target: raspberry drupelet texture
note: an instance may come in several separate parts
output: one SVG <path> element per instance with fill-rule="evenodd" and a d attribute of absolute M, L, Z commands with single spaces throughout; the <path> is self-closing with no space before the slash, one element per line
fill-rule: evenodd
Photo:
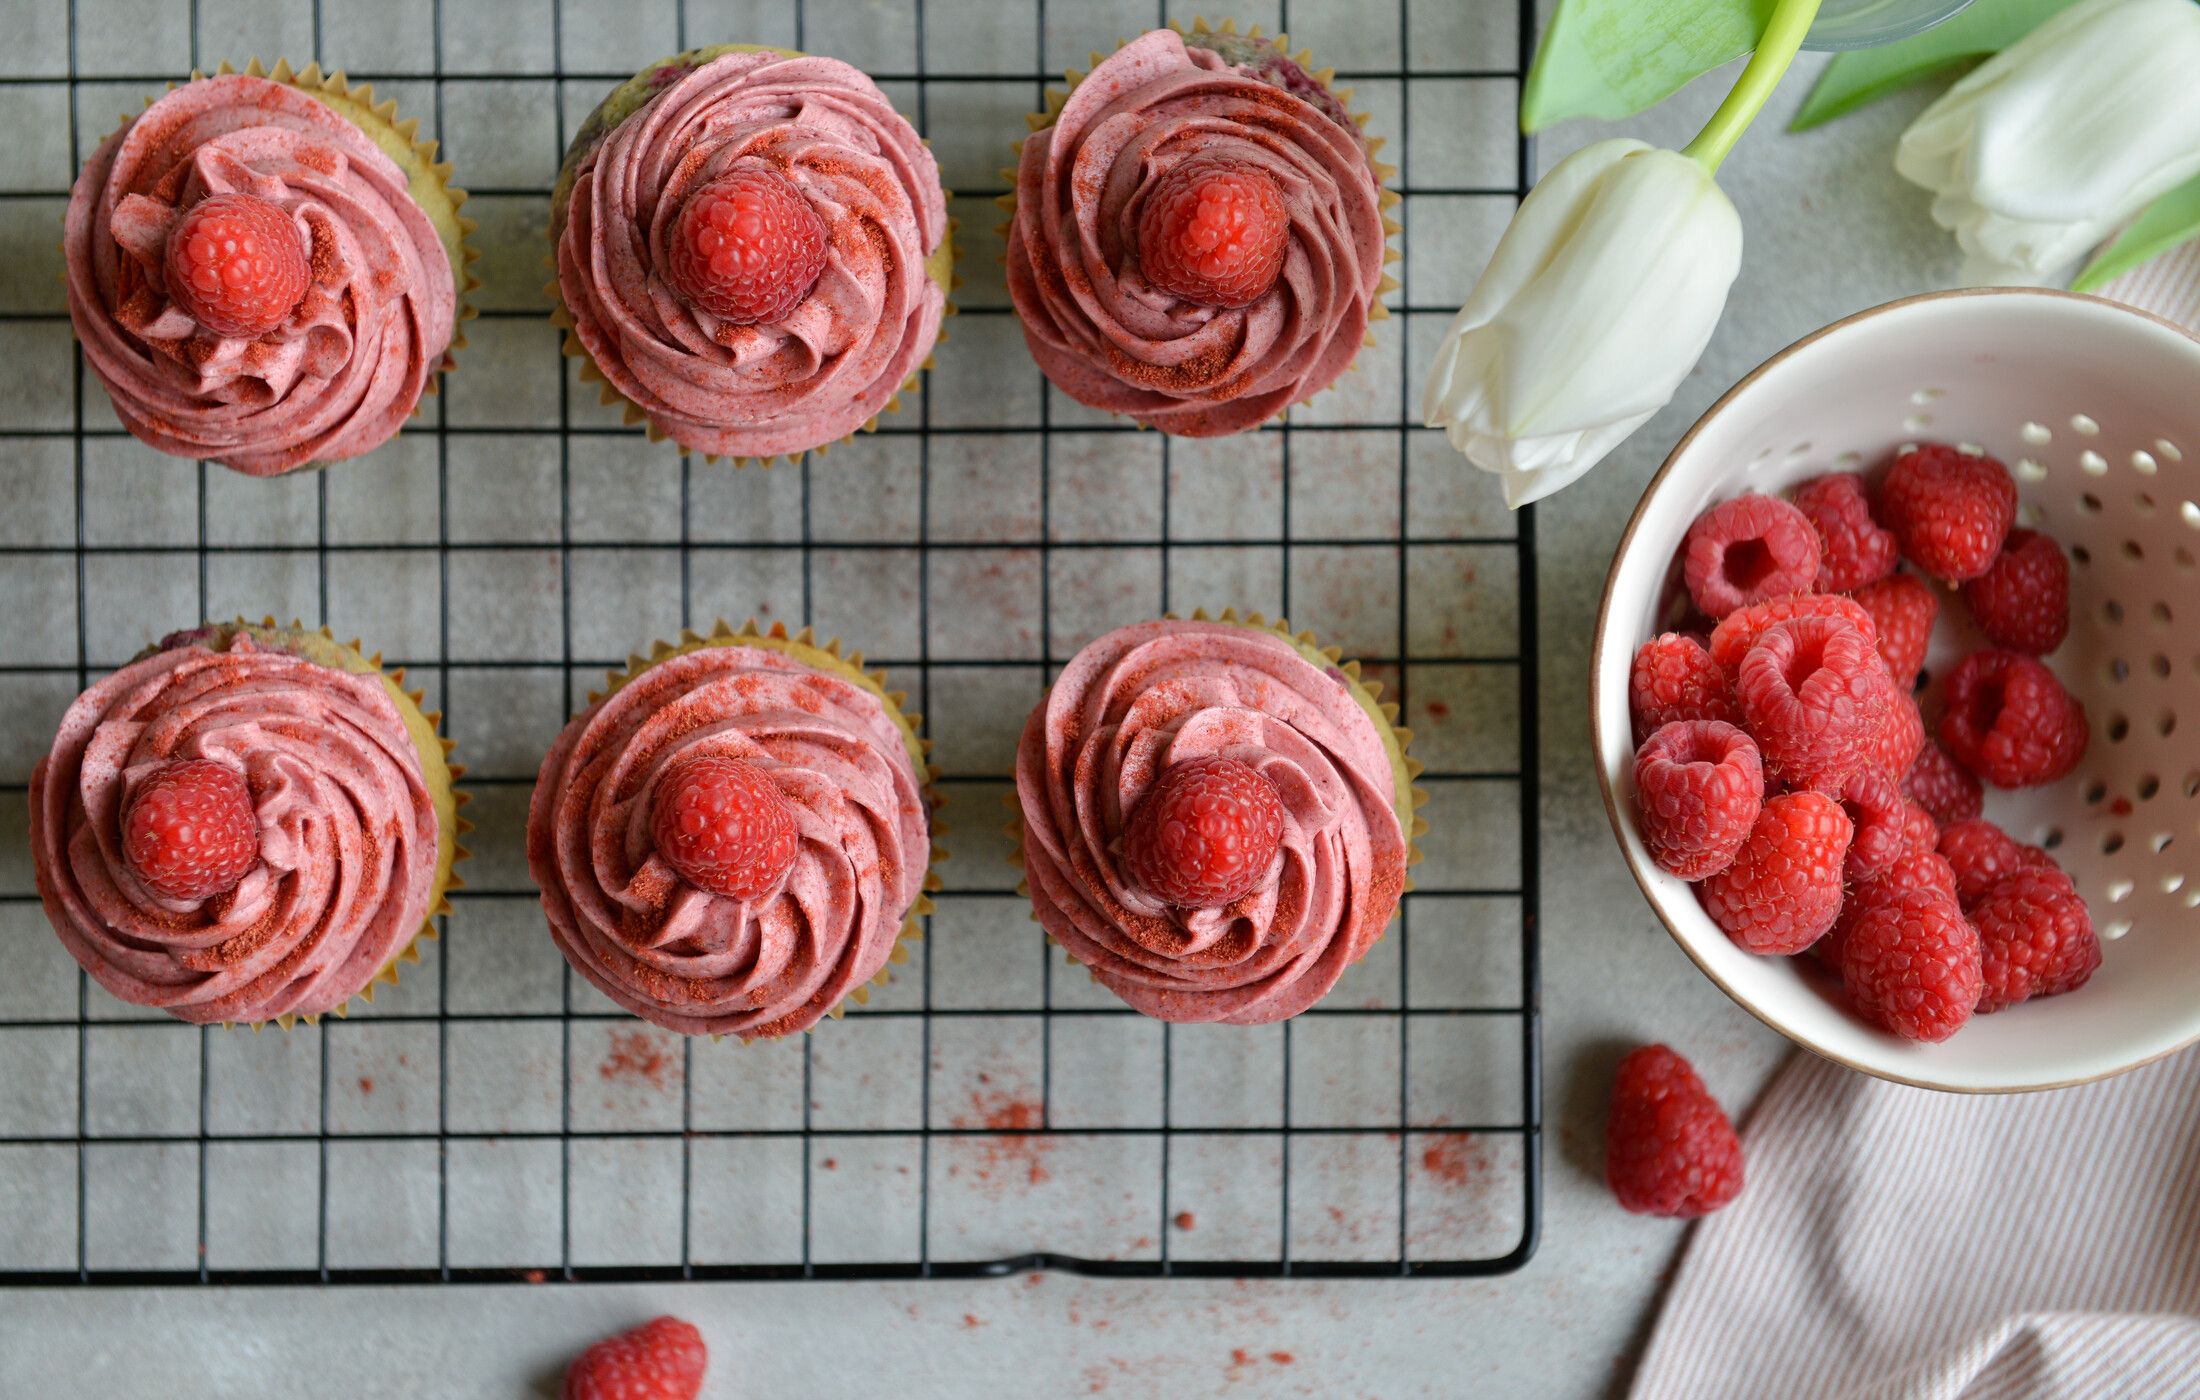
<path fill-rule="evenodd" d="M 1905 691 L 1912 689 L 1924 664 L 1940 608 L 1939 600 L 1931 588 L 1915 576 L 1903 572 L 1857 589 L 1854 600 L 1871 615 L 1876 631 L 1878 650 L 1898 685 Z"/>
<path fill-rule="evenodd" d="M 1988 571 L 1962 585 L 1963 599 L 1983 632 L 1997 646 L 2033 655 L 2045 655 L 2059 647 L 2067 635 L 2070 621 L 2069 565 L 2060 546 L 2048 536 L 2026 529 L 2011 529 L 2001 551 Z"/>
<path fill-rule="evenodd" d="M 1853 835 L 1843 870 L 1852 885 L 1879 878 L 1902 856 L 1918 851 L 1935 851 L 1939 830 L 1927 812 L 1903 797 L 1896 783 L 1879 768 L 1866 766 L 1849 777 L 1840 799 L 1853 824 Z"/>
<path fill-rule="evenodd" d="M 1832 616 L 1845 620 L 1877 644 L 1877 626 L 1871 614 L 1855 600 L 1844 595 L 1808 594 L 1774 600 L 1739 610 L 1719 622 L 1711 634 L 1709 649 L 1714 661 L 1730 675 L 1735 674 L 1748 650 L 1772 627 L 1803 617 Z"/>
<path fill-rule="evenodd" d="M 2081 987 L 2101 964 L 2101 948 L 2086 905 L 2065 873 L 2051 866 L 2026 866 L 2003 876 L 1967 910 L 1981 941 L 1984 987 L 1978 1010 L 1989 1013 L 2034 997 L 2052 996 Z"/>
<path fill-rule="evenodd" d="M 2058 869 L 2051 856 L 2039 847 L 2020 844 L 1993 823 L 1979 818 L 1950 824 L 1939 834 L 1938 851 L 1949 863 L 1955 877 L 1957 898 L 1968 909 L 2003 879 L 2017 871 L 2034 868 Z"/>
<path fill-rule="evenodd" d="M 691 886 L 733 899 L 756 900 L 777 890 L 796 860 L 800 837 L 795 813 L 766 772 L 746 760 L 717 756 L 700 756 L 680 760 L 659 779 L 651 815 L 652 836 L 658 855 Z"/>
<path fill-rule="evenodd" d="M 760 164 L 738 164 L 730 173 L 690 191 L 672 221 L 664 266 L 673 289 L 692 306 L 732 325 L 772 324 L 785 319 L 804 300 L 826 266 L 828 234 L 823 221 L 786 176 Z"/>
<path fill-rule="evenodd" d="M 1906 773 L 1924 747 L 1926 738 L 1922 716 L 1914 699 L 1893 686 L 1890 679 L 1890 698 L 1887 716 L 1876 736 L 1867 745 L 1866 765 L 1875 766 L 1891 775 Z"/>
<path fill-rule="evenodd" d="M 1700 902 L 1714 922 L 1740 946 L 1755 953 L 1791 955 L 1807 948 L 1832 926 L 1843 901 L 1843 863 L 1854 828 L 1838 802 L 1819 792 L 1804 792 L 1773 797 L 1765 803 L 1734 861 L 1724 870 L 1703 880 L 1697 887 Z"/>
<path fill-rule="evenodd" d="M 1150 285 L 1194 304 L 1233 309 L 1248 306 L 1272 288 L 1281 270 L 1289 238 L 1289 215 L 1275 178 L 1265 171 L 1216 156 L 1190 157 L 1159 178 L 1147 193 L 1136 224 L 1140 269 Z"/>
<path fill-rule="evenodd" d="M 169 233 L 163 272 L 171 299 L 196 323 L 220 336 L 258 337 L 284 324 L 305 294 L 310 280 L 304 237 L 293 217 L 271 201 L 248 193 L 210 195 L 180 215 Z"/>
<path fill-rule="evenodd" d="M 1902 792 L 1923 807 L 1942 826 L 1978 818 L 1983 812 L 1983 788 L 1978 778 L 1960 765 L 1938 741 L 1927 741 L 1901 779 Z"/>
<path fill-rule="evenodd" d="M 562 1391 L 562 1400 L 698 1400 L 707 1366 L 707 1349 L 699 1330 L 688 1322 L 662 1315 L 634 1329 L 592 1345 L 568 1367 Z"/>
<path fill-rule="evenodd" d="M 2047 667 L 2033 657 L 2011 651 L 1983 650 L 1966 657 L 1948 674 L 1937 736 L 1957 760 L 1988 783 L 2006 789 L 2030 787 L 2058 781 L 2074 770 L 2089 746 L 2089 728 L 2085 710 Z"/>
<path fill-rule="evenodd" d="M 1905 1039 L 1934 1043 L 1949 1038 L 1969 1019 L 1983 991 L 1980 937 L 1959 906 L 1944 890 L 1920 883 L 1906 887 L 1882 880 L 1883 892 L 1866 899 L 1866 907 L 1845 927 L 1840 944 L 1840 965 L 1844 987 L 1859 1013 Z"/>
<path fill-rule="evenodd" d="M 1637 801 L 1645 844 L 1660 868 L 1691 882 L 1727 869 L 1753 828 L 1763 802 L 1764 782 L 1758 748 L 1743 731 L 1729 723 L 1706 721 L 1675 721 L 1658 729 L 1638 750 L 1636 761 Z"/>
<path fill-rule="evenodd" d="M 1275 860 L 1283 835 L 1285 810 L 1273 784 L 1250 765 L 1227 757 L 1209 756 L 1170 765 L 1156 779 L 1128 819 L 1123 838 L 1124 871 L 1136 884 L 1169 904 L 1184 908 L 1221 908 L 1259 887 Z"/>
<path fill-rule="evenodd" d="M 2004 466 L 1993 458 L 1934 443 L 1900 453 L 1882 484 L 1879 499 L 1880 517 L 1899 542 L 1904 556 L 1927 574 L 1953 583 L 1982 576 L 1992 566 L 2014 521 L 2017 501 L 2015 484 Z"/>
<path fill-rule="evenodd" d="M 1874 878 L 1850 886 L 1839 915 L 1830 931 L 1807 951 L 1838 976 L 1842 965 L 1842 950 L 1848 932 L 1864 914 L 1906 890 L 1932 890 L 1952 899 L 1956 898 L 1956 877 L 1948 862 L 1934 850 L 1928 848 L 1907 850 Z"/>
<path fill-rule="evenodd" d="M 1726 670 L 1715 663 L 1701 640 L 1682 633 L 1665 633 L 1644 644 L 1636 653 L 1630 672 L 1629 699 L 1634 741 L 1640 745 L 1665 724 L 1686 720 L 1713 720 L 1738 725 L 1741 715 L 1734 699 L 1731 679 Z"/>
<path fill-rule="evenodd" d="M 1745 656 L 1737 673 L 1737 693 L 1746 724 L 1762 753 L 1769 778 L 1779 783 L 1837 793 L 1846 779 L 1869 758 L 1895 698 L 1885 667 L 1866 636 L 1840 618 L 1813 617 L 1782 623 L 1768 631 Z"/>
<path fill-rule="evenodd" d="M 1731 1123 L 1688 1062 L 1668 1047 L 1659 1043 L 1634 1049 L 1620 1062 L 1607 1123 L 1606 1178 L 1622 1207 L 1633 1213 L 1682 1218 L 1701 1216 L 1729 1204 L 1743 1187 L 1743 1151 Z"/>
<path fill-rule="evenodd" d="M 1682 545 L 1683 578 L 1691 598 L 1708 617 L 1722 619 L 1741 608 L 1770 599 L 1806 592 L 1814 586 L 1822 559 L 1818 531 L 1796 506 L 1765 495 L 1745 495 L 1715 505 L 1693 523 Z"/>
<path fill-rule="evenodd" d="M 1820 593 L 1848 592 L 1891 575 L 1898 561 L 1899 548 L 1894 536 L 1874 519 L 1866 479 L 1859 473 L 1833 473 L 1802 482 L 1792 492 L 1792 501 L 1818 531 L 1822 544 L 1821 563 L 1813 587 Z"/>
<path fill-rule="evenodd" d="M 168 763 L 141 781 L 129 796 L 122 820 L 122 858 L 126 870 L 155 895 L 171 901 L 195 902 L 229 891 L 249 872 L 259 857 L 258 818 L 244 777 L 235 770 L 208 758 Z"/>

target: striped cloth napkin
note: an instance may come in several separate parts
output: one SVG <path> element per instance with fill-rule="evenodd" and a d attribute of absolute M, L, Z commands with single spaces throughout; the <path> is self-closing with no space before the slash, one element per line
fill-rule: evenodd
<path fill-rule="evenodd" d="M 2200 1395 L 2200 1050 L 2092 1086 L 2014 1097 L 1951 1095 L 1892 1085 L 1800 1053 L 1774 1078 L 1745 1127 L 1749 1186 L 1731 1207 L 1697 1224 L 1630 1392 L 1634 1400 L 2019 1400 L 2193 1400 Z M 2103 292 L 2200 331 L 2200 240 L 2136 269 Z"/>

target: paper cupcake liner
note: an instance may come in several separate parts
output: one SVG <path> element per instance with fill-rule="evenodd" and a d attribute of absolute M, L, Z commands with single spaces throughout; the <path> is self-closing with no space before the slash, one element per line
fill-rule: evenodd
<path fill-rule="evenodd" d="M 1414 732 L 1400 724 L 1400 705 L 1380 699 L 1384 688 L 1380 681 L 1364 675 L 1359 661 L 1345 659 L 1341 648 L 1323 645 L 1312 630 L 1293 630 L 1285 618 L 1268 619 L 1261 613 L 1226 608 L 1214 616 L 1202 608 L 1193 610 L 1190 621 L 1221 623 L 1274 634 L 1291 644 L 1311 664 L 1340 674 L 1349 693 L 1374 723 L 1392 765 L 1393 805 L 1406 841 L 1406 868 L 1400 888 L 1401 896 L 1416 889 L 1411 870 L 1425 858 L 1417 840 L 1430 829 L 1420 812 L 1431 795 L 1416 782 L 1426 766 L 1408 753 Z M 1025 870 L 1024 818 L 1014 790 L 1003 795 L 1003 802 L 1013 815 L 1004 830 L 1011 842 L 1009 861 L 1020 872 Z M 1020 879 L 1015 890 L 1028 900 L 1031 896 L 1028 879 Z M 1389 923 L 1369 943 L 1370 948 L 1387 934 Z M 1179 613 L 1164 613 L 1167 620 L 1179 620 Z M 1061 946 L 1049 933 L 1047 943 Z M 1038 923 L 1036 908 L 1028 916 Z"/>
<path fill-rule="evenodd" d="M 206 625 L 225 644 L 240 633 L 318 664 L 356 674 L 377 676 L 395 704 L 411 738 L 437 817 L 438 858 L 429 911 L 418 933 L 352 996 L 372 1004 L 377 986 L 398 984 L 400 965 L 420 962 L 419 941 L 438 937 L 435 919 L 450 914 L 449 892 L 465 887 L 455 865 L 472 854 L 458 840 L 475 827 L 458 812 L 471 798 L 455 785 L 466 769 L 449 758 L 456 744 L 441 735 L 442 712 L 425 710 L 425 692 L 405 689 L 405 669 L 384 670 L 379 652 L 367 654 L 357 639 L 343 643 L 325 626 L 313 630 L 295 619 L 286 628 L 271 615 L 254 624 L 240 616 L 231 622 Z M 300 1021 L 316 1025 L 320 1016 L 284 1014 L 272 1019 L 286 1031 Z M 348 1015 L 349 999 L 329 1013 L 341 1019 Z M 255 1032 L 270 1022 L 246 1022 Z"/>
<path fill-rule="evenodd" d="M 589 705 L 609 697 L 660 662 L 710 647 L 752 647 L 780 652 L 807 667 L 849 681 L 874 695 L 898 730 L 912 764 L 921 779 L 928 808 L 936 812 L 943 804 L 936 787 L 941 771 L 930 761 L 931 741 L 921 736 L 922 715 L 905 712 L 906 692 L 890 689 L 885 670 L 866 670 L 861 651 L 844 650 L 838 638 L 819 644 L 811 627 L 790 634 L 783 623 L 775 622 L 763 631 L 752 618 L 736 629 L 719 619 L 706 634 L 684 628 L 676 642 L 656 641 L 647 654 L 632 654 L 624 667 L 607 673 L 604 688 L 589 693 Z M 950 856 L 938 841 L 949 830 L 943 823 L 927 818 L 928 861 L 919 896 L 906 912 L 886 963 L 867 983 L 856 986 L 845 1001 L 831 1008 L 826 1017 L 838 1021 L 845 1013 L 847 1000 L 866 1005 L 873 987 L 884 988 L 891 980 L 891 968 L 909 962 L 909 944 L 923 940 L 923 919 L 935 911 L 932 896 L 943 887 L 936 868 Z"/>
<path fill-rule="evenodd" d="M 479 224 L 461 212 L 468 192 L 452 183 L 453 165 L 438 160 L 439 142 L 418 136 L 419 118 L 399 118 L 395 99 L 377 100 L 371 84 L 351 84 L 341 68 L 324 72 L 317 62 L 296 70 L 287 59 L 278 59 L 271 70 L 255 57 L 241 71 L 248 76 L 261 77 L 299 89 L 346 119 L 376 143 L 408 175 L 410 197 L 435 226 L 451 264 L 458 300 L 452 339 L 437 370 L 440 375 L 456 368 L 456 352 L 467 347 L 465 325 L 480 314 L 467 298 L 483 285 L 470 269 L 482 254 L 467 241 Z M 212 75 L 194 70 L 191 79 L 234 74 L 240 71 L 225 60 Z M 425 393 L 439 392 L 438 375 L 428 377 Z"/>
<path fill-rule="evenodd" d="M 622 393 L 600 371 L 579 340 L 557 276 L 556 253 L 579 162 L 601 139 L 635 112 L 660 90 L 653 78 L 667 68 L 695 68 L 730 52 L 770 53 L 789 58 L 807 57 L 802 51 L 765 45 L 723 44 L 689 49 L 649 65 L 608 94 L 581 124 L 563 156 L 552 196 L 549 238 L 552 252 L 544 263 L 552 275 L 544 290 L 554 304 L 550 320 L 563 334 L 562 353 L 577 363 L 581 381 L 597 386 L 601 406 L 621 408 L 624 427 L 642 426 L 650 442 L 672 441 L 671 435 L 651 421 L 645 411 Z M 808 453 L 826 456 L 834 446 L 853 440 L 857 433 L 875 432 L 881 416 L 900 411 L 902 395 L 917 392 L 921 373 L 935 369 L 936 348 L 951 339 L 944 320 L 959 313 L 952 294 L 964 284 L 955 269 L 960 221 L 949 214 L 945 237 L 926 259 L 926 274 L 944 293 L 943 322 L 931 350 L 880 410 L 848 435 L 798 451 L 757 457 L 701 453 L 674 441 L 674 448 L 682 458 L 700 455 L 706 463 L 769 467 L 783 458 L 791 465 Z M 942 184 L 943 201 L 952 204 L 953 192 Z"/>
<path fill-rule="evenodd" d="M 1264 40 L 1278 56 L 1294 62 L 1338 102 L 1359 130 L 1367 159 L 1375 179 L 1385 242 L 1383 261 L 1386 266 L 1398 262 L 1403 255 L 1389 242 L 1404 229 L 1389 213 L 1403 198 L 1387 184 L 1398 176 L 1397 167 L 1376 158 L 1388 139 L 1365 134 L 1372 113 L 1350 111 L 1349 104 L 1356 90 L 1336 87 L 1334 68 L 1316 68 L 1311 50 L 1290 51 L 1288 33 L 1279 33 Z M 1043 112 L 1026 114 L 1027 137 L 1054 125 L 1070 96 L 1088 75 L 1089 71 L 1065 70 L 1066 87 L 1045 89 Z M 1195 17 L 1189 30 L 1172 18 L 1166 25 L 1197 47 L 1202 39 L 1227 37 L 1245 42 L 1263 42 L 1262 28 L 1256 24 L 1241 35 L 1230 18 L 1213 28 L 1204 17 Z M 1382 299 L 1401 285 L 1387 271 L 1380 279 L 1369 308 L 1370 329 L 1363 338 L 1362 348 L 1375 346 L 1372 324 L 1392 317 Z M 1009 217 L 994 230 L 1006 243 L 1015 217 L 1018 168 L 1011 165 L 1000 172 L 1009 192 L 993 200 Z M 1337 383 L 1357 365 L 1357 356 L 1333 380 L 1279 411 L 1271 421 L 1283 419 L 1291 407 L 1304 405 Z M 1111 55 L 1093 51 L 1089 54 L 1090 68 L 1096 68 Z M 1020 164 L 1024 140 L 1010 144 Z M 1118 39 L 1117 49 L 1129 41 Z M 1005 251 L 998 260 L 1006 264 Z"/>

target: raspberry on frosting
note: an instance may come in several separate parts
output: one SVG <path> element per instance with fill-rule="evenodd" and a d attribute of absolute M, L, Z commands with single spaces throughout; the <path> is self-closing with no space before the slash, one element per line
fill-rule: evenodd
<path fill-rule="evenodd" d="M 1179 436 L 1219 436 L 1249 429 L 1328 386 L 1352 362 L 1386 291 L 1384 199 L 1365 139 L 1328 90 L 1272 45 L 1225 36 L 1156 30 L 1125 44 L 1076 85 L 1052 120 L 1021 142 L 1013 218 L 1006 232 L 1009 289 L 1030 350 L 1054 385 L 1078 401 Z"/>
<path fill-rule="evenodd" d="M 1168 1021 L 1262 1024 L 1295 1016 L 1326 994 L 1387 926 L 1405 885 L 1408 846 L 1391 744 L 1342 671 L 1310 660 L 1292 641 L 1263 628 L 1230 622 L 1164 620 L 1120 628 L 1090 643 L 1069 662 L 1026 722 L 1017 753 L 1016 778 L 1025 874 L 1039 921 L 1067 953 L 1137 1011 Z M 1237 889 L 1254 860 L 1210 859 L 1206 840 L 1168 843 L 1199 861 L 1171 871 L 1201 888 L 1162 894 L 1151 888 L 1152 854 L 1136 829 L 1140 811 L 1156 800 L 1204 821 L 1207 805 L 1229 809 L 1211 832 L 1225 843 L 1266 839 L 1267 805 L 1260 790 L 1197 785 L 1188 799 L 1168 793 L 1172 773 L 1198 772 L 1218 759 L 1253 772 L 1282 808 L 1275 853 L 1260 862 L 1257 882 L 1218 908 L 1209 899 Z M 1176 892 L 1195 893 L 1202 908 L 1173 904 Z"/>

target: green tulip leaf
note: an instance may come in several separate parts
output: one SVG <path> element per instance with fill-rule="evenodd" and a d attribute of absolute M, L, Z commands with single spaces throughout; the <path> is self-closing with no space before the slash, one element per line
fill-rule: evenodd
<path fill-rule="evenodd" d="M 1522 130 L 1532 134 L 1562 120 L 1584 117 L 1610 120 L 1629 117 L 1656 105 L 1697 77 L 1754 50 L 1774 8 L 1774 0 L 1558 0 L 1521 95 Z"/>
<path fill-rule="evenodd" d="M 1953 72 L 2008 47 L 2076 0 L 1978 0 L 1945 22 L 1903 41 L 1877 48 L 1840 53 L 1825 69 L 1788 130 L 1803 131 L 1845 115 L 1901 89 Z"/>
<path fill-rule="evenodd" d="M 2073 286 L 2077 291 L 2092 292 L 2176 246 L 2200 234 L 2200 176 L 2159 197 L 2080 273 Z"/>

